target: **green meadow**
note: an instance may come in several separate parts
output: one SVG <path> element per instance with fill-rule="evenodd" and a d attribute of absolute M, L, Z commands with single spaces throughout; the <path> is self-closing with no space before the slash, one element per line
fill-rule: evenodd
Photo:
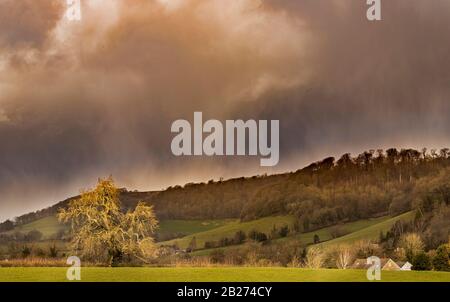
<path fill-rule="evenodd" d="M 320 244 L 322 246 L 327 246 L 340 244 L 351 243 L 360 240 L 365 240 L 378 239 L 381 231 L 385 233 L 390 230 L 393 225 L 398 221 L 409 221 L 413 219 L 415 214 L 411 211 L 394 217 L 387 217 L 381 218 L 381 221 L 366 226 L 359 229 L 354 229 L 353 231 L 346 235 L 327 241 Z"/>
<path fill-rule="evenodd" d="M 408 212 L 394 217 L 386 216 L 376 218 L 364 219 L 340 225 L 341 230 L 345 231 L 346 235 L 333 239 L 332 233 L 334 226 L 324 228 L 314 231 L 295 235 L 273 240 L 273 244 L 281 244 L 294 240 L 304 246 L 308 246 L 314 243 L 314 236 L 317 234 L 322 242 L 318 245 L 327 246 L 338 244 L 349 243 L 364 239 L 377 239 L 381 231 L 386 232 L 396 221 L 405 221 L 414 218 L 414 212 Z M 195 234 L 198 247 L 203 247 L 199 242 L 203 243 L 205 239 L 210 240 L 217 240 L 227 236 L 232 237 L 234 233 L 230 229 L 234 231 L 239 229 L 247 231 L 250 229 L 255 229 L 263 231 L 271 229 L 270 222 L 278 226 L 289 223 L 290 216 L 277 216 L 269 220 L 266 218 L 253 221 L 246 223 L 233 223 L 222 228 L 217 228 L 207 232 Z M 186 247 L 192 239 L 194 235 L 190 235 L 179 239 L 163 242 L 160 244 L 172 244 L 177 243 L 181 247 Z M 232 249 L 238 246 L 229 246 L 217 248 L 200 250 L 193 252 L 193 255 L 200 256 L 208 255 L 211 251 L 219 249 Z"/>
<path fill-rule="evenodd" d="M 239 222 L 239 220 L 232 221 L 220 227 L 214 228 L 210 230 L 189 235 L 182 238 L 159 243 L 162 245 L 170 245 L 177 244 L 181 248 L 187 248 L 194 236 L 196 238 L 197 246 L 201 249 L 206 241 L 214 241 L 226 237 L 233 238 L 236 232 L 241 231 L 247 233 L 253 230 L 256 230 L 261 232 L 270 233 L 270 231 L 274 226 L 279 227 L 286 225 L 292 226 L 295 217 L 291 216 L 271 216 L 247 222 Z"/>
<path fill-rule="evenodd" d="M 236 267 L 187 268 L 182 267 L 176 268 L 156 268 L 143 267 L 139 268 L 81 268 L 81 281 L 88 282 L 185 282 L 200 282 L 204 281 L 215 282 L 338 282 L 367 282 L 366 270 L 352 270 L 320 269 L 316 270 L 293 268 L 270 268 Z M 13 282 L 33 282 L 37 281 L 48 282 L 66 282 L 66 268 L 0 268 L 0 281 Z M 446 272 L 390 271 L 382 271 L 381 282 L 450 282 L 450 273 Z"/>
<path fill-rule="evenodd" d="M 162 235 L 175 233 L 187 235 L 211 230 L 231 223 L 235 223 L 240 220 L 234 219 L 223 219 L 221 220 L 164 220 L 160 222 L 159 226 L 158 233 Z"/>
<path fill-rule="evenodd" d="M 43 236 L 43 239 L 47 239 L 52 236 L 57 234 L 60 231 L 69 229 L 68 227 L 58 222 L 57 216 L 49 216 L 44 218 L 38 219 L 30 223 L 15 227 L 14 229 L 4 233 L 7 234 L 11 234 L 15 232 L 27 233 L 33 230 L 37 230 L 41 232 Z"/>

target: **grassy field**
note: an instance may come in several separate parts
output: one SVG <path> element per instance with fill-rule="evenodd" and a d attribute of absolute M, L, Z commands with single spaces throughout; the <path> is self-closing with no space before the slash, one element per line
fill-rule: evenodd
<path fill-rule="evenodd" d="M 324 228 L 314 231 L 286 237 L 271 241 L 275 244 L 283 244 L 289 241 L 295 240 L 305 246 L 313 244 L 314 240 L 314 235 L 318 235 L 323 243 L 319 244 L 323 246 L 344 243 L 348 243 L 363 239 L 369 239 L 373 238 L 377 239 L 381 230 L 384 232 L 390 228 L 396 221 L 410 219 L 414 216 L 414 212 L 410 212 L 394 217 L 386 216 L 370 219 L 365 219 L 340 225 L 340 228 L 349 234 L 333 239 L 331 233 L 334 226 Z M 213 251 L 219 249 L 231 249 L 239 247 L 237 246 L 229 246 L 225 247 L 194 251 L 193 255 L 200 256 L 204 256 L 208 255 Z M 221 235 L 217 235 L 219 239 Z M 255 223 L 259 221 L 258 220 L 253 222 Z M 220 232 L 220 229 L 215 230 Z"/>
<path fill-rule="evenodd" d="M 223 219 L 221 220 L 165 220 L 160 222 L 158 233 L 162 235 L 168 234 L 172 234 L 176 233 L 188 235 L 201 232 L 207 231 L 232 223 L 239 222 L 235 219 Z"/>
<path fill-rule="evenodd" d="M 113 282 L 135 282 L 139 281 L 148 282 L 198 282 L 202 281 L 221 282 L 261 282 L 265 281 L 286 282 L 366 282 L 366 270 L 351 270 L 321 269 L 317 270 L 290 268 L 266 268 L 234 267 L 225 267 L 223 268 L 81 268 L 81 281 L 92 282 L 108 281 Z M 35 281 L 52 282 L 66 281 L 66 268 L 0 268 L 0 281 L 16 281 L 31 282 Z M 383 271 L 381 277 L 383 282 L 408 282 L 421 281 L 450 282 L 450 273 L 441 272 L 391 271 Z"/>
<path fill-rule="evenodd" d="M 67 226 L 59 223 L 58 219 L 54 216 L 50 216 L 48 217 L 42 218 L 27 224 L 20 226 L 15 227 L 14 229 L 4 233 L 11 234 L 15 232 L 27 233 L 33 230 L 39 230 L 43 235 L 43 239 L 47 239 L 56 234 L 61 230 L 66 230 Z"/>
<path fill-rule="evenodd" d="M 327 241 L 332 239 L 332 230 L 334 226 L 330 227 L 326 227 L 312 232 L 302 233 L 297 235 L 279 239 L 277 241 L 299 240 L 302 244 L 307 245 L 314 243 L 314 235 L 318 235 L 321 241 Z M 377 218 L 358 220 L 358 221 L 347 223 L 340 225 L 340 227 L 346 234 L 350 234 L 357 231 L 362 230 L 371 226 L 376 225 L 390 219 L 389 215 Z"/>
<path fill-rule="evenodd" d="M 373 239 L 378 239 L 381 231 L 385 233 L 398 221 L 408 221 L 413 219 L 415 214 L 411 211 L 385 220 L 383 221 L 367 227 L 329 241 L 324 242 L 319 245 L 324 246 L 328 246 L 338 244 L 349 243 L 364 239 L 364 240 Z"/>
<path fill-rule="evenodd" d="M 159 244 L 166 245 L 170 245 L 177 244 L 181 248 L 186 248 L 189 244 L 194 236 L 196 237 L 197 246 L 201 249 L 206 241 L 214 241 L 226 237 L 232 238 L 237 231 L 241 230 L 247 233 L 253 230 L 269 233 L 274 225 L 278 227 L 285 225 L 292 225 L 295 219 L 291 216 L 276 216 L 274 217 L 269 217 L 247 222 L 241 222 L 237 221 L 229 223 L 221 227 L 215 228 L 211 230 L 203 232 L 192 234 L 179 239 L 162 242 Z"/>

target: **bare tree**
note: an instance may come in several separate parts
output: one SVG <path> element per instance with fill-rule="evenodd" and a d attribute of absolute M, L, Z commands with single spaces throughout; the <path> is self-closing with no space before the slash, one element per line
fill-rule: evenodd
<path fill-rule="evenodd" d="M 322 267 L 325 261 L 325 254 L 321 248 L 319 247 L 313 246 L 308 249 L 305 261 L 305 266 L 306 268 L 317 269 Z"/>
<path fill-rule="evenodd" d="M 337 251 L 336 262 L 337 267 L 341 269 L 347 269 L 351 264 L 353 260 L 354 256 L 354 252 L 352 247 L 348 245 L 342 245 L 337 247 Z"/>
<path fill-rule="evenodd" d="M 419 234 L 415 233 L 408 233 L 404 235 L 403 235 L 400 241 L 400 247 L 404 248 L 406 255 L 409 261 L 412 260 L 413 257 L 420 252 L 422 252 L 424 248 L 424 244 Z"/>

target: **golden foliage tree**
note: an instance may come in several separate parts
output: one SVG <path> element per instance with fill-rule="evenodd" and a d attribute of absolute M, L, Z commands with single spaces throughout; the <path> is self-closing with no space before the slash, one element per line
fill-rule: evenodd
<path fill-rule="evenodd" d="M 97 186 L 92 190 L 83 192 L 79 198 L 70 202 L 67 208 L 61 209 L 58 214 L 58 219 L 63 222 L 71 224 L 72 232 L 72 248 L 74 252 L 86 259 L 111 265 L 115 265 L 125 260 L 137 259 L 146 262 L 152 257 L 156 249 L 153 236 L 158 226 L 158 221 L 153 210 L 153 206 L 149 206 L 142 202 L 137 205 L 134 211 L 122 212 L 118 191 L 111 177 L 107 179 L 99 179 Z"/>

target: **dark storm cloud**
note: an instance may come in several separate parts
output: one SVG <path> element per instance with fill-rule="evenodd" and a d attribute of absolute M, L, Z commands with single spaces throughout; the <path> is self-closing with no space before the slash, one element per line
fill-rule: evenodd
<path fill-rule="evenodd" d="M 431 3 L 418 0 L 383 1 L 382 22 L 367 22 L 365 1 L 326 0 L 154 1 L 134 0 L 86 2 L 82 23 L 68 23 L 61 19 L 63 12 L 55 1 L 28 1 L 0 1 L 0 139 L 2 146 L 0 153 L 0 218 L 40 208 L 92 184 L 96 177 L 112 173 L 121 184 L 132 188 L 153 189 L 176 183 L 265 172 L 259 168 L 257 160 L 198 159 L 175 158 L 170 153 L 170 124 L 176 118 L 192 119 L 193 111 L 203 111 L 206 118 L 231 118 L 280 119 L 281 151 L 280 166 L 268 172 L 299 169 L 302 165 L 325 156 L 391 146 L 442 146 L 449 143 L 450 41 L 447 36 L 450 25 L 450 3 L 445 0 L 436 0 Z M 15 27 L 11 15 L 21 20 Z"/>
<path fill-rule="evenodd" d="M 7 48 L 34 47 L 38 48 L 42 47 L 48 37 L 49 32 L 56 26 L 62 11 L 62 1 L 52 0 L 23 0 L 19 1 L 11 0 L 0 0 L 0 48 Z"/>
<path fill-rule="evenodd" d="M 382 2 L 382 21 L 373 23 L 365 19 L 366 1 L 274 1 L 268 0 L 263 3 L 273 9 L 286 12 L 293 18 L 301 20 L 314 39 L 309 46 L 315 51 L 308 61 L 314 65 L 314 75 L 307 86 L 284 91 L 275 96 L 268 96 L 264 103 L 268 112 L 284 121 L 282 132 L 283 152 L 293 153 L 338 154 L 346 151 L 359 151 L 365 148 L 374 148 L 394 146 L 419 148 L 423 146 L 442 147 L 449 143 L 450 121 L 448 117 L 450 112 L 450 41 L 445 30 L 450 27 L 450 3 L 444 0 L 431 2 L 399 0 Z"/>

